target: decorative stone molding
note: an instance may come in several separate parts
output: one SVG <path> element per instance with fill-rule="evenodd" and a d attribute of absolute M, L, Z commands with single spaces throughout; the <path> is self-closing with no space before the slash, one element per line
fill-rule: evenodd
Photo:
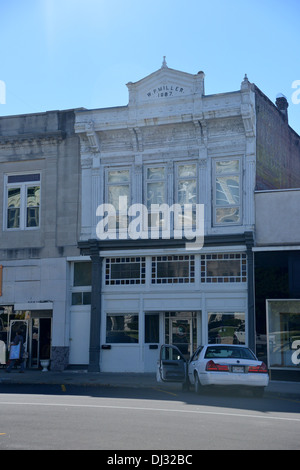
<path fill-rule="evenodd" d="M 93 121 L 91 121 L 85 125 L 85 131 L 88 141 L 90 148 L 92 152 L 99 152 L 100 154 L 101 149 L 100 140 L 95 130 Z"/>
<path fill-rule="evenodd" d="M 130 134 L 133 150 L 135 152 L 142 152 L 143 150 L 143 144 L 142 133 L 139 127 L 128 127 L 129 132 Z"/>
<path fill-rule="evenodd" d="M 253 100 L 255 99 L 251 95 L 252 91 L 251 89 L 251 85 L 246 74 L 243 81 L 241 84 L 241 113 L 245 129 L 246 137 L 255 137 L 256 133 L 255 125 L 255 108 Z"/>

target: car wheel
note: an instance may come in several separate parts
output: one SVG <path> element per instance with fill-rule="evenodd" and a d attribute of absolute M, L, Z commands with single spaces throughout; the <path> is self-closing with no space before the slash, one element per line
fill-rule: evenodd
<path fill-rule="evenodd" d="M 200 394 L 202 390 L 202 388 L 199 378 L 198 373 L 195 373 L 195 392 L 198 394 Z"/>
<path fill-rule="evenodd" d="M 261 397 L 259 398 L 263 397 L 264 393 L 264 387 L 256 387 L 251 391 L 253 392 L 253 396 L 256 397 Z"/>

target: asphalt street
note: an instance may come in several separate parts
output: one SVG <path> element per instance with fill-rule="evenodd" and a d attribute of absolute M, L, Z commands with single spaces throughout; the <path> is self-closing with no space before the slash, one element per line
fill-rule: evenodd
<path fill-rule="evenodd" d="M 195 452 L 201 450 L 256 450 L 260 449 L 277 450 L 300 449 L 300 400 L 280 398 L 255 398 L 245 392 L 235 393 L 220 391 L 206 393 L 199 396 L 191 392 L 163 390 L 159 386 L 151 388 L 107 387 L 85 387 L 65 385 L 0 384 L 0 450 L 105 450 L 112 453 L 131 450 L 134 456 L 139 451 L 147 450 L 176 451 L 180 449 Z M 159 462 L 152 463 L 152 467 L 159 466 Z"/>

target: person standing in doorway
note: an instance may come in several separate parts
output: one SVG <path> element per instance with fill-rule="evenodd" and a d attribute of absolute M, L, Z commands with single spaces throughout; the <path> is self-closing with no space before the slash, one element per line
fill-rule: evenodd
<path fill-rule="evenodd" d="M 23 357 L 24 353 L 24 345 L 23 347 L 24 340 L 22 334 L 23 333 L 19 330 L 18 330 L 14 339 L 14 342 L 10 344 L 13 345 L 18 345 L 20 342 L 20 358 L 11 360 L 7 368 L 6 367 L 6 372 L 10 373 L 12 369 L 15 363 L 15 362 L 19 360 L 21 365 L 20 366 L 20 373 L 24 373 L 25 366 L 25 362 Z"/>

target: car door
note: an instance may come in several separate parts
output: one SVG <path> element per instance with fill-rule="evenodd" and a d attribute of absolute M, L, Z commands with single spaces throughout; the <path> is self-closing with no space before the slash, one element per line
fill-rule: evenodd
<path fill-rule="evenodd" d="M 199 346 L 201 347 L 198 347 L 194 354 L 192 356 L 188 364 L 188 378 L 190 383 L 193 384 L 194 384 L 195 380 L 195 377 L 194 372 L 196 368 L 198 359 L 203 348 L 203 346 Z"/>
<path fill-rule="evenodd" d="M 186 379 L 187 364 L 185 358 L 177 347 L 172 345 L 163 345 L 160 350 L 160 354 L 158 362 L 158 372 L 157 376 L 159 381 L 168 382 L 176 382 L 185 383 Z"/>

